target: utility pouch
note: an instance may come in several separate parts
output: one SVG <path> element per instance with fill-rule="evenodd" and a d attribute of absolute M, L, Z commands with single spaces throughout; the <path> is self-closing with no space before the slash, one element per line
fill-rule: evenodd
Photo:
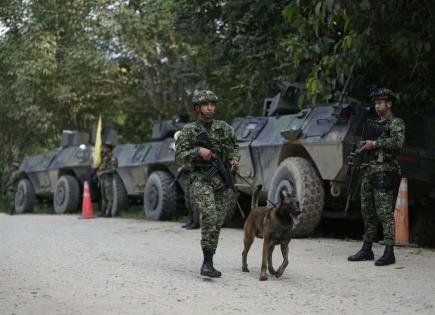
<path fill-rule="evenodd" d="M 222 138 L 224 135 L 224 130 L 220 128 L 218 129 L 216 129 L 215 132 L 219 138 Z"/>

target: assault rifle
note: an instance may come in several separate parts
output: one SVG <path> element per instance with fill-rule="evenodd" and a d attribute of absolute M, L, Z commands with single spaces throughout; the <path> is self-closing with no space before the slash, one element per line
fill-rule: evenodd
<path fill-rule="evenodd" d="M 93 187 L 101 188 L 100 187 L 100 180 L 98 176 L 97 175 L 97 168 L 90 167 L 88 172 L 89 174 L 89 182 L 96 186 Z"/>
<path fill-rule="evenodd" d="M 348 182 L 347 191 L 347 197 L 345 209 L 345 212 L 347 212 L 351 201 L 356 199 L 356 195 L 358 191 L 358 183 L 360 175 L 360 171 L 361 163 L 373 159 L 375 154 L 374 150 L 368 151 L 363 151 L 361 147 L 357 144 L 353 142 L 351 152 L 347 158 L 347 164 L 349 167 L 349 172 L 350 178 Z M 361 138 L 362 141 L 369 140 L 375 141 L 380 138 L 384 134 L 385 130 L 385 122 L 380 122 L 372 119 L 368 119 L 363 126 Z"/>
<path fill-rule="evenodd" d="M 349 210 L 350 201 L 356 199 L 356 194 L 358 191 L 358 183 L 360 171 L 360 168 L 362 160 L 362 152 L 356 143 L 353 143 L 351 152 L 347 158 L 347 164 L 349 167 L 350 178 L 348 183 L 347 192 L 347 197 L 345 209 L 345 213 Z"/>
<path fill-rule="evenodd" d="M 177 171 L 176 175 L 174 179 L 169 186 L 171 188 L 173 188 L 178 181 L 179 183 L 179 180 L 181 176 L 185 171 L 186 167 L 185 166 L 181 166 L 181 167 L 177 169 Z"/>
<path fill-rule="evenodd" d="M 239 193 L 236 187 L 235 187 L 233 178 L 231 173 L 227 166 L 222 160 L 220 156 L 219 152 L 216 151 L 211 143 L 209 137 L 204 131 L 198 134 L 197 139 L 196 145 L 208 149 L 212 152 L 212 166 L 208 171 L 206 177 L 207 181 L 210 181 L 213 176 L 218 172 L 223 182 L 223 186 L 218 188 L 219 189 L 230 188 L 235 194 L 237 201 Z M 245 217 L 244 213 L 240 206 L 236 200 L 239 211 L 242 217 Z"/>

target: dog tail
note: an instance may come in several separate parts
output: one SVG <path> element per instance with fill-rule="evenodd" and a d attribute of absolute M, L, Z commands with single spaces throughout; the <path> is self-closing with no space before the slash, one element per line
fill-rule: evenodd
<path fill-rule="evenodd" d="M 255 191 L 256 192 L 253 192 L 251 199 L 251 210 L 257 207 L 258 207 L 259 200 L 259 196 L 262 188 L 262 185 L 258 185 Z"/>

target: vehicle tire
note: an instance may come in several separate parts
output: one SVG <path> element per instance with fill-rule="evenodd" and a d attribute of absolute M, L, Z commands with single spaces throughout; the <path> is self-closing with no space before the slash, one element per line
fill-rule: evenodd
<path fill-rule="evenodd" d="M 176 212 L 177 206 L 177 186 L 175 185 L 171 186 L 172 181 L 173 183 L 174 178 L 171 174 L 165 171 L 155 171 L 150 175 L 146 181 L 144 192 L 144 210 L 146 218 L 157 220 L 168 219 Z"/>
<path fill-rule="evenodd" d="M 58 180 L 56 184 L 53 200 L 53 206 L 56 214 L 62 214 L 66 212 L 75 211 L 79 208 L 80 194 L 80 186 L 78 180 L 74 176 L 68 175 L 62 175 Z"/>
<path fill-rule="evenodd" d="M 121 178 L 120 179 L 119 175 L 115 174 L 113 180 L 113 202 L 111 212 L 111 216 L 114 217 L 118 215 L 128 207 L 128 199 L 127 192 Z"/>
<path fill-rule="evenodd" d="M 300 205 L 302 213 L 300 219 L 300 223 L 294 226 L 292 235 L 296 237 L 305 237 L 310 235 L 318 224 L 321 218 L 324 205 L 324 189 L 323 184 L 314 167 L 308 160 L 300 157 L 290 157 L 282 161 L 274 173 L 268 195 L 269 200 L 275 203 L 279 200 L 279 194 L 281 190 L 285 189 L 291 194 L 296 195 Z"/>
<path fill-rule="evenodd" d="M 33 211 L 33 206 L 35 202 L 35 195 L 32 183 L 27 179 L 22 179 L 18 182 L 17 189 L 15 196 L 15 209 L 16 213 L 20 213 L 29 212 Z"/>

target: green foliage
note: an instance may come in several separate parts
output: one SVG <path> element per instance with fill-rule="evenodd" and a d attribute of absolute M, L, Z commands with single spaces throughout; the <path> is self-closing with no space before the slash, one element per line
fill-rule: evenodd
<path fill-rule="evenodd" d="M 293 68 L 307 84 L 309 97 L 314 101 L 329 101 L 337 98 L 351 72 L 351 66 L 355 64 L 348 92 L 351 96 L 366 100 L 370 84 L 377 84 L 390 87 L 399 93 L 402 103 L 413 108 L 422 108 L 434 103 L 434 66 L 433 51 L 434 39 L 433 30 L 435 26 L 433 15 L 435 5 L 433 1 L 343 1 L 321 0 L 314 5 L 306 1 L 295 1 L 286 7 L 284 14 L 291 31 L 284 43 L 290 53 Z"/>
<path fill-rule="evenodd" d="M 117 120 L 119 129 L 125 140 L 136 142 L 144 142 L 149 134 L 149 127 L 152 119 L 172 117 L 176 113 L 188 112 L 190 100 L 186 87 L 190 80 L 189 72 L 191 68 L 189 64 L 190 46 L 178 40 L 174 27 L 174 21 L 170 18 L 173 14 L 174 1 L 158 1 L 145 0 L 127 2 L 107 1 L 104 8 L 96 14 L 99 25 L 98 35 L 108 52 L 121 68 L 126 80 L 122 90 L 124 110 Z"/>
<path fill-rule="evenodd" d="M 118 65 L 110 60 L 104 51 L 99 50 L 93 42 L 92 33 L 93 22 L 92 11 L 95 7 L 97 1 L 70 1 L 66 2 L 33 0 L 24 2 L 10 1 L 0 11 L 0 19 L 8 29 L 0 40 L 0 67 L 3 74 L 0 79 L 0 102 L 2 109 L 2 136 L 6 145 L 12 147 L 7 154 L 2 155 L 2 162 L 23 156 L 23 151 L 30 152 L 41 147 L 51 146 L 58 142 L 61 129 L 79 129 L 88 128 L 98 113 L 104 112 L 104 104 L 115 96 L 119 85 L 116 81 Z"/>
<path fill-rule="evenodd" d="M 197 87 L 207 87 L 215 91 L 222 101 L 218 109 L 224 118 L 231 119 L 236 115 L 255 114 L 260 114 L 264 97 L 270 96 L 271 92 L 277 92 L 276 80 L 287 76 L 290 70 L 288 66 L 285 49 L 281 46 L 281 42 L 289 31 L 282 14 L 286 1 L 198 1 L 184 0 L 177 2 L 176 18 L 177 30 L 183 40 L 193 45 L 196 53 L 193 57 L 197 66 L 198 75 L 203 81 L 197 83 Z"/>
<path fill-rule="evenodd" d="M 3 146 L 0 155 L 0 172 L 13 159 L 57 145 L 61 129 L 89 130 L 101 113 L 105 121 L 113 121 L 123 142 L 143 142 L 149 140 L 151 120 L 159 118 L 167 118 L 180 113 L 192 113 L 191 98 L 194 90 L 206 88 L 214 90 L 221 100 L 218 109 L 218 117 L 230 120 L 235 116 L 261 114 L 263 100 L 279 91 L 279 81 L 305 82 L 307 89 L 298 99 L 298 104 L 336 101 L 348 80 L 347 94 L 366 101 L 370 84 L 389 86 L 400 94 L 401 102 L 412 109 L 434 106 L 434 21 L 435 3 L 429 0 L 347 1 L 342 0 L 290 1 L 241 0 L 211 1 L 187 0 L 73 0 L 4 0 L 0 5 L 0 140 Z"/>

